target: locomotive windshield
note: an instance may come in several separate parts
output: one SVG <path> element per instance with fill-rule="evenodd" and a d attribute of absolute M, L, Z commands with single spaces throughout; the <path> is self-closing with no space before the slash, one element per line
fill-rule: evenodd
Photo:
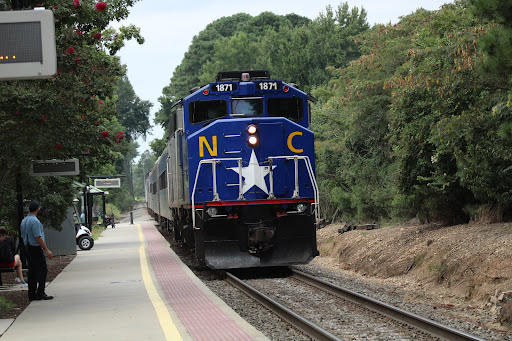
<path fill-rule="evenodd" d="M 262 98 L 245 98 L 241 99 L 233 99 L 231 106 L 232 111 L 231 116 L 241 116 L 245 117 L 256 116 L 260 116 L 263 111 L 263 102 Z"/>
<path fill-rule="evenodd" d="M 303 119 L 304 115 L 303 105 L 303 101 L 301 98 L 294 97 L 290 98 L 270 98 L 267 103 L 267 110 L 269 115 L 272 116 L 284 117 L 295 121 L 299 121 Z"/>
<path fill-rule="evenodd" d="M 210 101 L 194 101 L 189 104 L 189 114 L 191 124 L 217 119 L 223 117 L 227 115 L 227 106 L 226 101 L 222 100 L 214 100 Z"/>

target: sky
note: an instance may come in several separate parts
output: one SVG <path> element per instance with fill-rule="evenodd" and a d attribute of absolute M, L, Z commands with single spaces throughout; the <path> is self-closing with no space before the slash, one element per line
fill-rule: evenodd
<path fill-rule="evenodd" d="M 443 4 L 454 1 L 445 0 L 322 0 L 267 0 L 251 1 L 229 0 L 190 0 L 186 1 L 166 0 L 140 0 L 130 11 L 129 17 L 125 21 L 112 26 L 128 25 L 132 24 L 140 28 L 145 41 L 142 46 L 131 40 L 117 54 L 121 59 L 121 63 L 127 65 L 127 75 L 138 97 L 144 100 L 149 100 L 153 105 L 151 112 L 151 124 L 153 125 L 154 114 L 160 107 L 158 100 L 163 88 L 168 85 L 175 69 L 181 62 L 191 43 L 193 37 L 198 34 L 210 23 L 220 18 L 240 13 L 247 13 L 254 16 L 266 11 L 281 15 L 293 13 L 314 19 L 330 5 L 334 10 L 343 2 L 347 1 L 350 7 L 365 8 L 369 25 L 380 24 L 397 23 L 400 17 L 412 13 L 419 8 L 437 11 Z M 150 148 L 149 143 L 156 138 L 161 138 L 164 132 L 160 126 L 154 126 L 146 141 L 139 139 L 139 155 Z"/>

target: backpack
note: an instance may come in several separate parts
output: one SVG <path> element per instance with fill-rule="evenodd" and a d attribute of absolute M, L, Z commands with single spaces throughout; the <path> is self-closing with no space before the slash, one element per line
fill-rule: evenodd
<path fill-rule="evenodd" d="M 14 256 L 12 250 L 11 245 L 8 239 L 9 238 L 7 238 L 2 241 L 0 241 L 0 264 L 4 264 L 13 262 L 14 260 Z"/>

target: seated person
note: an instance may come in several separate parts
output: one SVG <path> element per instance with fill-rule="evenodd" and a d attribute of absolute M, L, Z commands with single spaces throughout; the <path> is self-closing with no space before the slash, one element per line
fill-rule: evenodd
<path fill-rule="evenodd" d="M 0 226 L 0 268 L 15 268 L 17 275 L 16 282 L 21 283 L 23 287 L 27 285 L 23 278 L 22 269 L 22 264 L 19 255 L 15 253 L 14 239 L 9 235 L 7 230 L 4 226 Z"/>

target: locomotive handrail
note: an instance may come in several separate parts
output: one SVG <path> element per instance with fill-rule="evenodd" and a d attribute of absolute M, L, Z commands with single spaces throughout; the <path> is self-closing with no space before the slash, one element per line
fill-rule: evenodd
<path fill-rule="evenodd" d="M 299 198 L 298 161 L 303 159 L 311 182 L 313 186 L 314 195 L 315 217 L 317 223 L 319 220 L 319 191 L 310 160 L 308 156 L 280 156 L 268 157 L 269 162 L 270 190 L 268 199 L 274 199 L 275 197 L 273 191 L 273 175 L 272 164 L 274 159 L 279 159 L 294 160 L 295 187 L 293 195 L 293 198 Z M 208 163 L 212 165 L 213 197 L 213 201 L 221 201 L 217 191 L 217 186 L 216 165 L 224 161 L 237 161 L 239 170 L 239 181 L 238 185 L 239 189 L 239 196 L 237 200 L 245 200 L 243 193 L 242 159 L 243 158 L 217 158 L 215 159 L 211 159 L 201 160 L 198 165 L 191 197 L 192 211 L 193 228 L 196 229 L 195 220 L 195 193 L 200 170 L 202 165 Z"/>
<path fill-rule="evenodd" d="M 307 171 L 311 182 L 313 186 L 314 196 L 315 214 L 316 222 L 320 221 L 319 202 L 319 192 L 317 183 L 314 174 L 311 162 L 308 156 L 301 156 L 296 155 L 292 156 L 280 156 L 268 157 L 269 163 L 269 176 L 270 188 L 269 199 L 275 198 L 273 191 L 273 169 L 272 164 L 274 159 L 279 159 L 294 160 L 295 187 L 294 192 L 292 198 L 299 198 L 298 164 L 298 160 L 304 160 Z"/>
<path fill-rule="evenodd" d="M 239 196 L 238 200 L 244 200 L 243 195 L 242 162 L 242 158 L 219 158 L 217 159 L 211 159 L 201 160 L 198 165 L 198 169 L 197 169 L 191 198 L 192 206 L 192 214 L 193 228 L 196 229 L 195 220 L 195 193 L 198 179 L 201 167 L 203 164 L 208 163 L 212 164 L 212 169 L 213 191 L 213 201 L 220 201 L 217 190 L 216 168 L 216 164 L 225 161 L 237 161 L 239 170 Z"/>

